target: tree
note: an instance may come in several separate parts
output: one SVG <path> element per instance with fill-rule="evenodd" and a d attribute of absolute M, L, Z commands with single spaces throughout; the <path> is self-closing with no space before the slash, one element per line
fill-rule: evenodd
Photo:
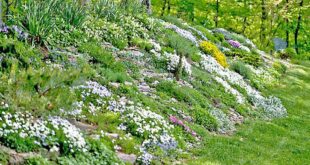
<path fill-rule="evenodd" d="M 151 0 L 143 0 L 142 3 L 146 6 L 147 12 L 148 14 L 152 14 L 151 4 Z"/>
<path fill-rule="evenodd" d="M 2 0 L 0 0 L 0 28 L 3 24 L 2 15 Z"/>
<path fill-rule="evenodd" d="M 243 33 L 246 29 L 247 25 L 247 15 L 246 13 L 243 19 L 243 23 L 242 30 Z M 246 11 L 247 7 L 247 0 L 244 0 L 244 8 Z"/>
<path fill-rule="evenodd" d="M 286 41 L 288 47 L 289 45 L 289 19 L 287 18 L 285 19 L 286 25 Z M 286 10 L 287 14 L 289 12 L 288 8 L 289 10 L 289 0 L 286 0 Z"/>
<path fill-rule="evenodd" d="M 301 15 L 303 4 L 303 0 L 301 0 L 299 4 L 299 10 L 297 24 L 294 37 L 295 41 L 295 49 L 297 54 L 299 54 L 298 43 L 298 38 L 299 32 L 301 25 L 302 17 L 302 13 Z"/>
<path fill-rule="evenodd" d="M 216 0 L 216 14 L 214 19 L 215 21 L 215 27 L 218 27 L 218 21 L 219 19 L 218 20 L 219 15 L 219 11 L 220 5 L 219 7 L 220 3 L 219 5 L 219 0 Z"/>
<path fill-rule="evenodd" d="M 266 6 L 266 2 L 265 0 L 261 0 L 261 22 L 260 35 L 260 39 L 261 45 L 263 45 L 266 37 L 266 25 L 267 15 Z"/>

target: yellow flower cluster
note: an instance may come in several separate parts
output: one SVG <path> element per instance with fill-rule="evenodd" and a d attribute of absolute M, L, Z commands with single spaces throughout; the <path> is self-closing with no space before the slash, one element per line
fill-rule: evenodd
<path fill-rule="evenodd" d="M 217 61 L 219 64 L 226 68 L 227 66 L 228 68 L 228 64 L 226 60 L 226 56 L 217 48 L 217 46 L 210 42 L 206 41 L 202 41 L 200 44 L 200 47 L 204 53 L 212 55 Z"/>

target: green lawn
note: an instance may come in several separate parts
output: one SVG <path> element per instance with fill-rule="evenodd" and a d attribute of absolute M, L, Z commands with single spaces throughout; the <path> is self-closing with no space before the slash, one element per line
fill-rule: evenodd
<path fill-rule="evenodd" d="M 199 164 L 256 164 L 260 165 L 265 164 L 273 164 L 304 165 L 310 165 L 310 62 L 302 62 L 302 64 L 288 69 L 288 73 L 282 77 L 280 83 L 275 85 L 266 91 L 266 93 L 274 95 L 280 98 L 287 109 L 289 114 L 287 118 L 277 119 L 271 121 L 253 120 L 247 120 L 243 125 L 239 127 L 235 135 L 231 136 L 208 135 L 205 139 L 201 148 L 195 150 L 195 154 L 198 159 L 188 161 L 185 163 L 194 165 Z"/>

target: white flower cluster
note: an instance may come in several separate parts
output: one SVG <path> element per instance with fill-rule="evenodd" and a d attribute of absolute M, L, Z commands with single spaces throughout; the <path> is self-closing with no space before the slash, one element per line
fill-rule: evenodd
<path fill-rule="evenodd" d="M 81 117 L 82 116 L 77 116 L 82 113 L 82 109 L 84 108 L 88 110 L 93 115 L 100 111 L 103 106 L 107 104 L 107 100 L 111 99 L 112 95 L 112 93 L 104 86 L 103 86 L 97 82 L 93 81 L 87 81 L 85 85 L 83 85 L 77 86 L 72 88 L 74 89 L 81 90 L 81 94 L 82 100 L 73 104 L 73 110 L 69 111 L 69 112 L 62 110 L 61 110 L 64 114 L 73 116 L 77 117 Z"/>
<path fill-rule="evenodd" d="M 36 139 L 35 143 L 40 144 L 45 146 L 50 139 L 49 138 L 54 135 L 55 135 L 55 132 L 47 127 L 47 122 L 39 119 L 35 120 L 33 116 L 29 113 L 25 113 L 17 112 L 14 114 L 12 114 L 8 112 L 2 112 L 0 118 L 0 137 L 6 137 L 12 134 L 17 134 L 22 138 L 34 138 Z"/>
<path fill-rule="evenodd" d="M 189 26 L 188 27 L 189 29 L 197 33 L 203 40 L 208 41 L 208 38 L 200 31 L 193 27 Z M 210 31 L 207 29 L 205 30 L 207 30 L 212 33 L 212 31 Z"/>
<path fill-rule="evenodd" d="M 61 114 L 65 115 L 66 116 L 70 116 L 75 117 L 84 118 L 85 116 L 80 115 L 82 114 L 83 102 L 84 101 L 80 101 L 78 102 L 73 103 L 72 108 L 70 111 L 66 111 L 65 109 L 61 108 L 60 110 Z"/>
<path fill-rule="evenodd" d="M 277 80 L 271 73 L 270 68 L 266 67 L 263 67 L 255 68 L 251 65 L 247 65 L 247 66 L 255 75 L 255 77 L 254 77 L 256 81 L 261 82 L 272 84 L 276 82 Z"/>
<path fill-rule="evenodd" d="M 142 23 L 141 23 L 133 17 L 131 16 L 123 16 L 120 18 L 120 22 L 119 20 L 118 25 L 122 27 L 122 28 L 128 36 L 135 38 L 136 37 L 149 38 L 148 31 L 143 25 Z"/>
<path fill-rule="evenodd" d="M 216 119 L 217 123 L 219 126 L 219 132 L 222 133 L 229 133 L 234 131 L 235 129 L 234 125 L 227 115 L 220 110 L 214 109 L 210 111 L 210 114 Z"/>
<path fill-rule="evenodd" d="M 189 40 L 194 44 L 197 46 L 198 46 L 198 42 L 195 36 L 190 32 L 186 30 L 182 29 L 175 25 L 168 23 L 166 23 L 164 24 L 167 29 L 171 29 L 178 33 L 181 36 Z"/>
<path fill-rule="evenodd" d="M 154 156 L 148 152 L 143 150 L 142 152 L 141 150 L 142 154 L 136 159 L 139 161 L 144 165 L 148 165 L 151 164 L 152 159 L 153 161 Z"/>
<path fill-rule="evenodd" d="M 67 139 L 64 143 L 68 144 L 71 152 L 74 152 L 75 150 L 76 149 L 81 151 L 86 152 L 87 150 L 86 142 L 84 138 L 80 132 L 80 130 L 73 125 L 68 121 L 59 117 L 50 117 L 48 120 L 54 129 L 58 131 L 61 130 L 62 130 L 64 134 Z"/>
<path fill-rule="evenodd" d="M 134 134 L 141 135 L 145 134 L 145 133 L 149 135 L 149 138 L 153 138 L 156 139 L 163 133 L 167 133 L 173 126 L 168 123 L 163 117 L 151 111 L 143 109 L 142 107 L 138 106 L 128 106 L 126 109 L 127 113 L 128 114 L 124 115 L 125 125 L 128 125 L 128 127 L 135 125 L 134 130 L 132 130 Z"/>
<path fill-rule="evenodd" d="M 145 139 L 142 144 L 140 148 L 142 155 L 138 159 L 144 164 L 150 164 L 153 157 L 149 152 L 148 154 L 148 149 L 154 146 L 158 146 L 165 151 L 168 150 L 177 148 L 177 143 L 174 137 L 169 134 L 170 130 L 175 127 L 169 124 L 163 117 L 149 110 L 144 109 L 140 106 L 131 105 L 127 107 L 123 117 L 121 118 L 125 121 L 118 128 L 122 130 L 126 130 L 132 134 L 143 137 Z"/>
<path fill-rule="evenodd" d="M 242 45 L 238 48 L 247 52 L 251 52 L 251 50 L 247 47 L 243 45 Z"/>
<path fill-rule="evenodd" d="M 110 111 L 123 113 L 126 109 L 126 105 L 127 103 L 126 98 L 121 98 L 118 100 L 112 99 L 108 101 L 108 108 Z"/>
<path fill-rule="evenodd" d="M 173 54 L 165 52 L 164 51 L 164 55 L 169 61 L 167 69 L 170 71 L 175 71 L 177 68 L 179 64 L 180 57 L 176 54 Z M 186 74 L 191 75 L 192 73 L 191 66 L 192 65 L 188 63 L 185 57 L 183 57 L 182 60 L 182 67 L 184 70 Z"/>
<path fill-rule="evenodd" d="M 279 104 L 273 101 L 272 102 L 270 98 L 268 99 L 262 96 L 259 91 L 258 91 L 252 87 L 245 81 L 241 75 L 237 73 L 224 68 L 219 64 L 217 62 L 213 57 L 209 56 L 203 56 L 203 60 L 201 61 L 201 65 L 203 69 L 207 70 L 208 72 L 216 74 L 222 78 L 222 79 L 227 81 L 232 84 L 237 85 L 244 89 L 247 93 L 249 97 L 253 98 L 252 101 L 254 105 L 258 107 L 263 108 L 264 111 L 268 113 L 272 112 L 274 113 L 272 114 L 277 113 L 280 115 L 272 115 L 275 116 L 281 116 L 285 115 L 286 110 L 283 106 L 279 106 Z M 276 103 L 276 104 L 272 105 L 272 103 Z M 272 109 L 272 111 L 269 110 Z"/>
<path fill-rule="evenodd" d="M 91 94 L 95 94 L 100 96 L 101 97 L 110 97 L 112 95 L 110 91 L 105 87 L 98 83 L 93 81 L 88 81 L 87 80 L 86 85 L 77 86 L 79 87 L 77 88 L 83 89 L 87 89 L 82 92 L 83 96 L 89 96 Z"/>
<path fill-rule="evenodd" d="M 71 152 L 75 152 L 76 150 L 83 151 L 87 151 L 86 142 L 83 137 L 78 128 L 71 124 L 66 120 L 59 117 L 51 117 L 47 120 L 41 119 L 35 119 L 30 113 L 24 112 L 26 113 L 17 112 L 13 114 L 6 112 L 2 112 L 0 115 L 0 137 L 4 137 L 4 138 L 13 134 L 17 135 L 22 138 L 33 138 L 35 139 L 34 143 L 43 146 L 52 147 L 51 151 L 56 151 L 58 147 L 57 146 L 62 139 L 58 138 L 56 132 L 62 132 L 67 139 L 64 143 L 68 144 L 69 148 Z"/>
<path fill-rule="evenodd" d="M 84 23 L 83 28 L 88 38 L 93 38 L 100 41 L 104 39 L 106 39 L 109 41 L 113 39 L 122 39 L 126 38 L 126 35 L 123 29 L 115 23 L 106 21 L 107 20 L 101 19 L 94 21 L 90 19 Z"/>
<path fill-rule="evenodd" d="M 160 52 L 162 49 L 160 45 L 160 44 L 153 40 L 149 40 L 149 42 L 153 45 L 154 49 L 156 52 Z"/>
<path fill-rule="evenodd" d="M 226 91 L 231 93 L 232 94 L 236 97 L 237 101 L 239 104 L 243 104 L 245 101 L 245 99 L 241 93 L 237 90 L 232 87 L 231 86 L 228 82 L 219 77 L 216 76 L 214 79 L 224 87 Z"/>
<path fill-rule="evenodd" d="M 286 109 L 282 104 L 281 100 L 280 99 L 273 96 L 271 96 L 268 98 L 262 98 L 253 96 L 251 99 L 252 99 L 252 101 L 256 107 L 261 107 L 266 113 L 266 117 L 269 118 L 279 118 L 287 115 L 287 113 Z"/>

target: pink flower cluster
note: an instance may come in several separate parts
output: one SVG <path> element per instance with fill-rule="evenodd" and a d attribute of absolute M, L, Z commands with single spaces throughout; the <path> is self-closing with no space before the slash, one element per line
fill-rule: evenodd
<path fill-rule="evenodd" d="M 189 128 L 183 121 L 179 119 L 175 116 L 170 116 L 169 118 L 172 123 L 183 127 L 185 130 L 185 131 L 189 133 L 193 136 L 197 136 L 197 133 Z"/>
<path fill-rule="evenodd" d="M 237 48 L 238 48 L 242 45 L 237 41 L 231 40 L 228 40 L 229 44 L 234 47 Z"/>

